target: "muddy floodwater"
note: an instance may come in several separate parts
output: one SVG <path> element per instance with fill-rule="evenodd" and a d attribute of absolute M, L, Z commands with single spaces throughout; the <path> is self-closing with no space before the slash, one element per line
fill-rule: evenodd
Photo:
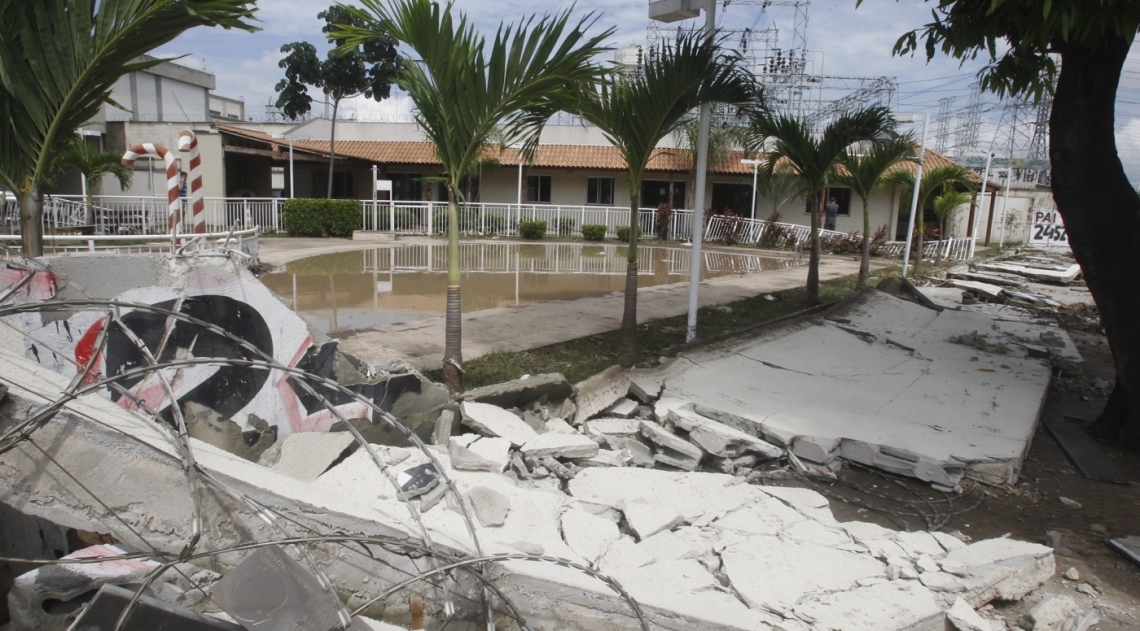
<path fill-rule="evenodd" d="M 445 243 L 388 247 L 316 256 L 292 262 L 261 278 L 270 289 L 291 303 L 297 313 L 327 334 L 444 315 L 447 259 Z M 462 309 L 465 313 L 553 300 L 564 300 L 624 290 L 628 248 L 618 245 L 592 245 L 572 243 L 530 244 L 487 242 L 461 244 Z M 639 287 L 685 282 L 689 280 L 691 251 L 683 247 L 641 247 Z M 708 251 L 703 253 L 702 279 L 772 270 L 799 264 L 790 257 Z"/>

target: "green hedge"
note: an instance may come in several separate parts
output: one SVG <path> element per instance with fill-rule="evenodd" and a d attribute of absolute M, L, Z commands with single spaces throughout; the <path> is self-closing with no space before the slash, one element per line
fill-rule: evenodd
<path fill-rule="evenodd" d="M 617 227 L 616 230 L 617 238 L 621 241 L 628 243 L 630 238 L 630 231 L 629 227 Z M 637 229 L 637 235 L 640 240 L 642 234 L 640 227 L 639 226 Z"/>
<path fill-rule="evenodd" d="M 605 225 L 589 224 L 584 224 L 581 228 L 582 234 L 584 239 L 590 241 L 600 241 L 604 240 L 607 229 Z"/>
<path fill-rule="evenodd" d="M 287 199 L 284 204 L 282 216 L 285 231 L 291 236 L 316 237 L 351 237 L 354 231 L 361 228 L 362 214 L 362 206 L 360 200 L 296 199 Z"/>
<path fill-rule="evenodd" d="M 547 223 L 544 221 L 523 221 L 519 223 L 519 232 L 521 237 L 525 239 L 536 240 L 540 240 L 545 236 L 547 229 Z"/>

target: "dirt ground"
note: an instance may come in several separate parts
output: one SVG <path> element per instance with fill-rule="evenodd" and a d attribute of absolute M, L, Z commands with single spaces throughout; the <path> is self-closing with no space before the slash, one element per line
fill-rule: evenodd
<path fill-rule="evenodd" d="M 838 481 L 830 484 L 791 479 L 772 483 L 810 486 L 832 498 L 832 509 L 840 521 L 862 520 L 897 529 L 914 530 L 936 528 L 975 540 L 1005 536 L 1050 545 L 1049 530 L 1061 534 L 1061 547 L 1056 555 L 1057 573 L 1048 583 L 1018 603 L 997 603 L 981 612 L 986 617 L 1004 620 L 1008 627 L 1030 628 L 1021 618 L 1032 606 L 1051 594 L 1067 594 L 1086 607 L 1097 609 L 1100 621 L 1093 629 L 1119 631 L 1140 629 L 1140 569 L 1105 545 L 1106 538 L 1140 534 L 1140 454 L 1102 443 L 1107 456 L 1119 465 L 1134 482 L 1123 485 L 1088 480 L 1079 472 L 1046 429 L 1040 425 L 1029 451 L 1018 485 L 1008 490 L 966 483 L 962 495 L 944 494 L 912 480 L 895 478 L 879 472 L 849 467 L 840 472 Z M 1069 331 L 1086 361 L 1081 375 L 1055 375 L 1042 414 L 1042 420 L 1067 417 L 1092 421 L 1099 414 L 1107 399 L 1106 383 L 1113 383 L 1112 361 L 1103 335 Z M 1073 567 L 1080 578 L 1071 581 L 1062 575 Z M 1077 502 L 1080 509 L 1062 503 L 1061 497 Z"/>

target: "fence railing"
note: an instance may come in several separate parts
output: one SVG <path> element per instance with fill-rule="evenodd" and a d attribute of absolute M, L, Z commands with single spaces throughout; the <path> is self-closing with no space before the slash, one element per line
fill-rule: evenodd
<path fill-rule="evenodd" d="M 254 261 L 258 260 L 259 245 L 258 230 L 254 229 L 198 234 L 179 233 L 176 243 L 171 234 L 133 235 L 44 235 L 44 248 L 46 253 L 53 254 L 90 252 L 104 252 L 122 254 L 168 254 L 173 248 L 186 252 L 209 252 L 225 250 L 234 250 L 244 253 Z M 9 249 L 1 246 L 19 245 L 21 236 L 12 234 L 0 234 L 0 258 L 19 255 L 18 247 Z"/>
<path fill-rule="evenodd" d="M 143 235 L 164 234 L 170 232 L 168 200 L 160 197 L 93 196 L 94 223 L 88 221 L 86 199 L 81 196 L 44 196 L 42 203 L 42 216 L 46 233 L 77 230 L 84 227 L 98 235 Z M 258 226 L 262 232 L 279 232 L 282 228 L 281 216 L 284 200 L 280 198 L 205 198 L 205 212 L 206 232 L 224 232 L 234 227 L 246 229 Z M 14 234 L 19 232 L 20 207 L 18 200 L 9 198 L 0 211 L 0 234 Z M 192 232 L 194 225 L 189 198 L 182 198 L 180 232 Z"/>
<path fill-rule="evenodd" d="M 461 203 L 459 214 L 459 229 L 462 234 L 479 235 L 518 236 L 518 225 L 524 221 L 546 221 L 546 236 L 555 237 L 581 236 L 582 225 L 602 225 L 606 227 L 606 237 L 614 237 L 618 228 L 629 227 L 629 208 L 618 207 L 553 205 L 549 204 Z M 363 201 L 362 230 L 393 231 L 399 234 L 435 235 L 446 233 L 448 204 L 444 202 L 371 201 Z M 691 234 L 692 211 L 676 211 L 668 218 L 668 239 L 688 239 Z M 638 222 L 643 236 L 650 239 L 656 236 L 656 209 L 642 208 L 639 212 Z"/>
<path fill-rule="evenodd" d="M 731 240 L 736 243 L 745 244 L 760 244 L 767 234 L 771 247 L 787 247 L 791 245 L 806 243 L 810 238 L 810 227 L 797 224 L 779 223 L 773 224 L 767 221 L 717 215 L 711 218 L 706 227 L 705 240 L 714 241 L 722 241 Z M 923 259 L 936 259 L 940 251 L 943 259 L 954 260 L 965 260 L 969 257 L 970 237 L 925 242 L 923 248 Z M 863 238 L 859 234 L 819 229 L 820 239 L 842 239 L 857 242 Z M 879 250 L 879 255 L 891 257 L 901 257 L 906 243 L 893 241 L 882 245 Z"/>

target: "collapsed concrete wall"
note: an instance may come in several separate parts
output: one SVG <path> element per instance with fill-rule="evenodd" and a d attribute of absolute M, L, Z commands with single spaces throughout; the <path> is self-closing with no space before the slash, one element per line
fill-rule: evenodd
<path fill-rule="evenodd" d="M 448 399 L 446 390 L 413 372 L 381 376 L 338 352 L 336 342 L 315 338 L 308 326 L 241 265 L 224 256 L 172 257 L 161 255 L 79 255 L 44 259 L 49 269 L 29 270 L 7 263 L 0 270 L 0 290 L 25 283 L 8 303 L 47 306 L 81 300 L 109 300 L 121 303 L 114 318 L 102 304 L 74 305 L 52 310 L 38 309 L 4 317 L 21 335 L 8 331 L 0 343 L 69 378 L 94 356 L 93 372 L 112 377 L 148 363 L 138 339 L 159 362 L 185 358 L 263 359 L 262 354 L 283 365 L 346 384 L 426 434 Z M 318 386 L 324 397 L 315 396 L 297 384 L 295 375 L 258 366 L 197 364 L 167 369 L 166 374 L 197 437 L 255 458 L 278 438 L 296 432 L 329 431 L 338 419 L 325 403 L 328 400 L 346 417 L 375 420 L 365 405 Z M 163 384 L 156 378 L 139 376 L 122 382 L 130 392 L 151 406 L 170 411 Z M 162 310 L 174 311 L 217 328 L 186 321 L 170 321 Z M 120 392 L 105 390 L 108 397 L 126 407 L 135 405 Z M 383 429 L 363 422 L 372 439 L 383 443 Z M 107 340 L 101 352 L 97 346 L 105 333 Z"/>

